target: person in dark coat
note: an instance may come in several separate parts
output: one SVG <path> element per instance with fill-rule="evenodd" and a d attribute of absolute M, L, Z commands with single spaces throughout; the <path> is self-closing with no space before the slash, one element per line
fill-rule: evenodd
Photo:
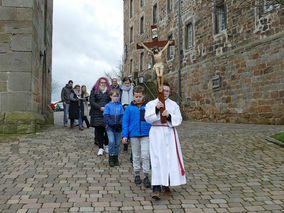
<path fill-rule="evenodd" d="M 80 86 L 78 85 L 77 84 L 71 92 L 70 95 L 70 105 L 69 112 L 70 124 L 70 128 L 73 128 L 74 126 L 74 120 L 77 119 L 78 119 L 79 125 L 79 130 L 83 130 L 82 123 L 82 112 L 84 108 L 83 107 L 82 101 L 80 99 Z"/>
<path fill-rule="evenodd" d="M 90 111 L 91 121 L 90 125 L 95 128 L 94 134 L 95 138 L 98 142 L 99 146 L 99 150 L 98 155 L 103 155 L 104 151 L 108 154 L 108 138 L 105 127 L 105 123 L 103 115 L 105 105 L 111 100 L 109 94 L 111 88 L 107 78 L 103 77 L 102 77 L 98 79 L 96 83 L 92 89 L 90 97 L 91 110 Z"/>
<path fill-rule="evenodd" d="M 69 80 L 65 87 L 62 88 L 61 95 L 61 101 L 63 102 L 64 110 L 64 115 L 63 120 L 64 126 L 66 126 L 68 121 L 67 114 L 69 113 L 70 101 L 70 94 L 72 89 L 73 83 L 73 81 L 71 80 Z"/>
<path fill-rule="evenodd" d="M 117 81 L 117 78 L 113 78 L 112 81 L 111 88 L 114 89 L 118 89 L 116 90 L 120 91 L 120 86 Z"/>

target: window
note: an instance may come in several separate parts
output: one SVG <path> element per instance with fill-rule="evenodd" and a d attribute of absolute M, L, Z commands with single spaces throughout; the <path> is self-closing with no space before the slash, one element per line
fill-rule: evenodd
<path fill-rule="evenodd" d="M 144 53 L 143 51 L 140 55 L 140 71 L 143 71 L 144 65 Z"/>
<path fill-rule="evenodd" d="M 186 25 L 185 34 L 186 32 L 185 37 L 185 45 L 186 49 L 189 49 L 193 47 L 193 27 L 192 23 L 189 23 Z"/>
<path fill-rule="evenodd" d="M 144 5 L 144 0 L 140 0 L 140 7 L 142 8 Z"/>
<path fill-rule="evenodd" d="M 173 0 L 167 0 L 167 5 L 168 13 L 172 12 L 173 8 Z"/>
<path fill-rule="evenodd" d="M 226 23 L 226 9 L 224 1 L 219 2 L 217 5 L 216 5 L 214 17 L 215 17 L 215 34 L 218 34 L 227 28 Z"/>
<path fill-rule="evenodd" d="M 144 17 L 143 15 L 140 19 L 140 34 L 143 34 L 144 32 Z"/>
<path fill-rule="evenodd" d="M 264 9 L 263 7 L 264 13 L 267 13 L 273 10 L 274 9 L 273 2 L 268 0 L 264 0 Z"/>
<path fill-rule="evenodd" d="M 130 0 L 130 18 L 132 18 L 134 14 L 134 10 L 133 3 L 134 0 Z"/>
<path fill-rule="evenodd" d="M 133 27 L 134 26 L 130 27 L 130 43 L 134 42 L 133 41 Z"/>
<path fill-rule="evenodd" d="M 169 60 L 173 59 L 174 53 L 174 46 L 169 46 L 167 50 L 167 60 Z M 168 36 L 168 40 L 173 40 L 173 38 L 172 34 Z"/>
<path fill-rule="evenodd" d="M 131 59 L 130 62 L 129 70 L 129 74 L 132 74 L 133 70 L 133 59 Z"/>
<path fill-rule="evenodd" d="M 157 24 L 158 18 L 158 10 L 157 5 L 156 3 L 153 7 L 153 24 Z"/>

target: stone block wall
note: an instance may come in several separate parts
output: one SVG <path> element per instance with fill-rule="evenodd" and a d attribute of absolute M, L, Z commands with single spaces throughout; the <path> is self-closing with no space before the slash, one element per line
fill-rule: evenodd
<path fill-rule="evenodd" d="M 0 111 L 3 118 L 0 122 L 0 133 L 24 133 L 23 129 L 27 129 L 27 132 L 33 132 L 37 129 L 35 125 L 31 125 L 31 128 L 17 128 L 18 124 L 22 126 L 25 124 L 38 123 L 43 124 L 42 120 L 48 121 L 52 121 L 53 117 L 52 111 L 50 110 L 49 105 L 51 98 L 51 71 L 52 25 L 52 20 L 53 0 L 0 0 Z M 13 118 L 13 114 L 17 114 L 18 120 Z M 30 112 L 34 116 L 25 116 Z M 31 121 L 27 121 L 27 117 L 31 117 Z M 19 116 L 22 112 L 23 116 Z M 12 115 L 13 119 L 9 119 Z"/>
<path fill-rule="evenodd" d="M 267 10 L 264 10 L 263 0 L 255 1 L 247 1 L 240 5 L 240 1 L 230 0 L 219 1 L 183 0 L 181 4 L 181 74 L 182 107 L 186 115 L 190 119 L 220 122 L 233 122 L 256 123 L 284 124 L 283 98 L 284 88 L 283 64 L 284 48 L 283 32 L 284 26 L 284 8 L 280 5 L 275 5 Z M 145 53 L 143 70 L 140 72 L 140 53 L 144 50 L 137 50 L 135 45 L 139 42 L 147 42 L 152 40 L 150 27 L 153 23 L 153 6 L 157 3 L 159 19 L 157 23 L 159 40 L 167 40 L 171 34 L 176 43 L 173 58 L 169 59 L 164 53 L 165 69 L 165 79 L 170 81 L 173 87 L 173 92 L 177 92 L 178 64 L 178 8 L 177 1 L 173 1 L 173 9 L 169 11 L 168 4 L 169 0 L 144 1 L 144 7 L 139 6 L 141 1 L 134 1 L 134 15 L 130 19 L 130 0 L 124 0 L 124 42 L 125 46 L 124 57 L 124 69 L 125 75 L 130 75 L 130 60 L 134 61 L 132 70 L 138 71 L 139 75 L 152 76 L 151 80 L 155 80 L 155 76 L 150 68 L 153 59 Z M 224 4 L 226 9 L 226 28 L 217 33 L 215 31 L 215 15 L 216 8 L 220 2 Z M 193 27 L 192 47 L 186 48 L 186 27 L 190 22 Z M 140 18 L 144 16 L 144 33 L 140 33 Z M 130 43 L 130 26 L 134 28 L 134 41 Z"/>

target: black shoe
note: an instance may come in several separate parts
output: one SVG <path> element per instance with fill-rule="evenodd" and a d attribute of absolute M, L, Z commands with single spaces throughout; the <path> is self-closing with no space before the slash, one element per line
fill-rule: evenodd
<path fill-rule="evenodd" d="M 114 167 L 115 165 L 115 156 L 113 156 L 109 155 L 109 165 L 110 167 Z"/>
<path fill-rule="evenodd" d="M 119 166 L 119 164 L 118 155 L 113 156 L 115 157 L 114 160 L 114 166 Z"/>
<path fill-rule="evenodd" d="M 149 177 L 145 177 L 143 181 L 143 183 L 146 188 L 150 188 L 151 186 L 151 184 L 148 178 Z"/>
<path fill-rule="evenodd" d="M 136 185 L 141 184 L 141 181 L 140 176 L 135 176 L 135 180 L 134 181 Z"/>

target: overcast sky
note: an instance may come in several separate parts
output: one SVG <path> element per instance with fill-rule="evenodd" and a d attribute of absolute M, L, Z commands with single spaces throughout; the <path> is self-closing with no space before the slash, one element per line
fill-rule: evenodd
<path fill-rule="evenodd" d="M 52 95 L 52 100 L 56 101 L 60 99 L 61 88 L 71 79 L 74 83 L 79 85 L 86 84 L 88 92 L 100 76 L 104 76 L 104 72 L 110 72 L 117 67 L 121 59 L 123 51 L 123 0 L 54 0 L 53 21 L 53 71 L 53 81 L 60 85 L 59 91 Z"/>

